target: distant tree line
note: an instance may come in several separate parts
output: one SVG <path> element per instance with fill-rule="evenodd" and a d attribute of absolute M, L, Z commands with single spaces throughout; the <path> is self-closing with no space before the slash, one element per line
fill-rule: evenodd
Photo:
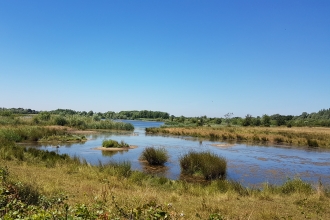
<path fill-rule="evenodd" d="M 139 111 L 135 110 L 131 111 L 121 111 L 117 113 L 112 111 L 108 111 L 103 113 L 90 111 L 77 111 L 69 109 L 60 109 L 49 111 L 38 111 L 29 109 L 17 108 L 0 108 L 0 116 L 9 116 L 12 114 L 40 114 L 40 117 L 47 120 L 51 115 L 68 116 L 72 116 L 76 115 L 92 117 L 94 121 L 99 121 L 102 119 L 144 119 L 165 121 L 168 126 L 196 126 L 219 125 L 255 126 L 263 126 L 267 127 L 272 126 L 285 126 L 289 127 L 294 126 L 319 126 L 330 127 L 330 109 L 323 109 L 317 112 L 310 113 L 304 112 L 300 115 L 296 116 L 290 115 L 283 115 L 277 114 L 271 115 L 263 114 L 265 115 L 255 117 L 249 114 L 244 117 L 233 117 L 233 113 L 229 113 L 221 117 L 213 117 L 208 118 L 207 116 L 192 117 L 178 116 L 171 115 L 166 112 L 145 110 Z"/>
<path fill-rule="evenodd" d="M 5 116 L 9 116 L 12 114 L 38 114 L 45 119 L 50 117 L 50 114 L 54 115 L 71 116 L 77 115 L 84 116 L 89 116 L 94 117 L 96 120 L 105 119 L 152 119 L 157 120 L 155 119 L 164 120 L 169 119 L 169 113 L 165 112 L 157 111 L 144 110 L 140 111 L 135 110 L 131 111 L 121 111 L 117 113 L 112 111 L 108 111 L 103 113 L 99 112 L 88 111 L 77 111 L 69 109 L 59 109 L 48 111 L 37 111 L 29 109 L 17 108 L 0 108 L 0 115 Z"/>
<path fill-rule="evenodd" d="M 207 116 L 195 117 L 188 117 L 182 116 L 176 117 L 172 115 L 170 116 L 169 120 L 166 121 L 166 125 L 171 126 L 200 126 L 221 125 L 219 124 L 230 126 L 230 125 L 241 126 L 262 126 L 266 127 L 275 126 L 285 126 L 289 127 L 296 126 L 317 126 L 330 127 L 330 108 L 328 109 L 323 109 L 318 112 L 309 114 L 305 112 L 298 116 L 288 115 L 282 115 L 278 114 L 270 115 L 265 114 L 261 116 L 254 117 L 249 114 L 244 117 L 232 117 L 234 113 L 229 113 L 225 115 L 221 118 L 208 118 Z"/>
<path fill-rule="evenodd" d="M 4 116 L 8 116 L 12 114 L 37 114 L 40 112 L 35 110 L 30 109 L 18 108 L 0 108 L 0 115 Z"/>
<path fill-rule="evenodd" d="M 169 119 L 169 113 L 165 112 L 157 111 L 153 111 L 144 110 L 140 111 L 120 111 L 117 115 L 116 113 L 116 118 L 121 119 L 137 119 L 141 118 L 152 119 Z"/>

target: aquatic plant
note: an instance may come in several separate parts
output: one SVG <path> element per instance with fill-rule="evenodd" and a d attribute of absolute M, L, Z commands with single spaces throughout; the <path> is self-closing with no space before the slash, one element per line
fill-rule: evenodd
<path fill-rule="evenodd" d="M 140 158 L 143 160 L 146 160 L 149 164 L 150 165 L 164 165 L 167 161 L 169 157 L 167 152 L 165 148 L 163 147 L 156 148 L 152 147 L 146 147 L 143 151 Z"/>
<path fill-rule="evenodd" d="M 194 175 L 202 175 L 206 180 L 219 178 L 221 177 L 225 177 L 226 173 L 227 165 L 226 159 L 222 157 L 210 152 L 196 152 L 192 151 L 187 154 L 183 155 L 180 159 L 180 163 L 181 169 L 183 174 Z"/>

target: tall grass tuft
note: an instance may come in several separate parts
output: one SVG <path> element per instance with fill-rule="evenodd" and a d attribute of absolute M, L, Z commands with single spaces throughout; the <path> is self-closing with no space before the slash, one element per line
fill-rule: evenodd
<path fill-rule="evenodd" d="M 181 157 L 180 159 L 180 163 L 181 169 L 183 174 L 194 175 L 201 175 L 207 180 L 214 179 L 222 177 L 222 178 L 226 176 L 227 163 L 225 159 L 225 158 L 222 157 L 210 152 L 196 152 L 192 151 L 187 154 Z"/>
<path fill-rule="evenodd" d="M 307 194 L 311 194 L 313 190 L 312 185 L 308 183 L 301 180 L 301 179 L 296 178 L 294 179 L 289 179 L 280 187 L 280 191 L 285 194 L 300 193 Z"/>
<path fill-rule="evenodd" d="M 101 164 L 103 163 L 99 161 L 99 163 L 98 167 L 100 171 L 107 173 L 110 175 L 112 175 L 120 177 L 124 177 L 126 178 L 130 176 L 132 172 L 131 169 L 131 164 L 129 161 L 117 162 L 111 162 L 107 164 Z"/>
<path fill-rule="evenodd" d="M 152 147 L 148 147 L 146 148 L 145 148 L 140 157 L 142 160 L 146 160 L 149 164 L 150 165 L 164 165 L 167 161 L 169 157 L 167 152 L 165 148 L 163 147 L 156 148 Z"/>

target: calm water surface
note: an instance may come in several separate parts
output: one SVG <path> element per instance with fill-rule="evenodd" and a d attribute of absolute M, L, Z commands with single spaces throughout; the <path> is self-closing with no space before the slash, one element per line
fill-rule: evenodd
<path fill-rule="evenodd" d="M 147 172 L 151 172 L 149 167 L 138 160 L 145 147 L 158 146 L 165 147 L 170 155 L 170 160 L 165 164 L 167 168 L 156 171 L 157 175 L 161 175 L 173 179 L 178 179 L 180 176 L 180 166 L 178 159 L 180 156 L 192 150 L 197 151 L 203 151 L 207 150 L 220 155 L 226 158 L 228 162 L 228 178 L 239 181 L 246 185 L 259 184 L 265 182 L 276 184 L 281 184 L 288 178 L 298 177 L 302 179 L 316 184 L 320 178 L 324 184 L 330 185 L 330 151 L 316 149 L 287 147 L 281 146 L 252 146 L 244 144 L 235 144 L 230 147 L 216 147 L 211 145 L 226 143 L 210 141 L 188 137 L 176 136 L 169 136 L 149 135 L 145 134 L 145 127 L 157 127 L 162 126 L 163 122 L 125 121 L 131 123 L 135 126 L 134 132 L 112 133 L 103 133 L 87 135 L 88 141 L 84 143 L 60 145 L 60 148 L 54 148 L 54 146 L 42 144 L 34 147 L 38 147 L 45 150 L 56 151 L 61 154 L 65 153 L 73 156 L 75 155 L 85 159 L 91 164 L 106 163 L 113 161 L 130 161 L 133 169 Z M 138 148 L 127 151 L 120 151 L 116 152 L 95 150 L 93 148 L 101 146 L 104 139 L 113 139 L 118 141 L 122 140 L 129 144 L 138 146 Z"/>

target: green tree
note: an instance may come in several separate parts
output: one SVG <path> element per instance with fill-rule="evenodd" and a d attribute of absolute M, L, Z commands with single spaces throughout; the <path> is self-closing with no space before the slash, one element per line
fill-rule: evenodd
<path fill-rule="evenodd" d="M 266 127 L 269 127 L 271 123 L 271 119 L 270 116 L 269 116 L 266 114 L 265 113 L 262 117 L 261 122 L 262 125 Z"/>
<path fill-rule="evenodd" d="M 242 123 L 243 126 L 248 126 L 252 125 L 252 115 L 249 114 L 248 113 L 243 121 L 243 125 Z"/>

